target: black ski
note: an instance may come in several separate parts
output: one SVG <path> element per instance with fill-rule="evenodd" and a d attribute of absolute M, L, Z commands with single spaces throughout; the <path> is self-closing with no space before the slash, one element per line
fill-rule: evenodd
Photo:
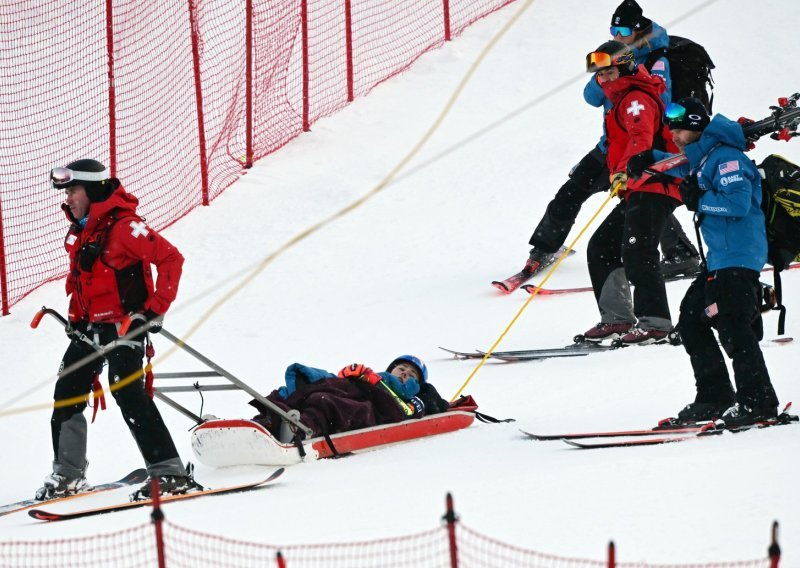
<path fill-rule="evenodd" d="M 562 357 L 583 356 L 595 352 L 607 351 L 618 348 L 615 346 L 598 344 L 598 343 L 583 342 L 569 345 L 564 347 L 553 348 L 522 350 L 500 351 L 490 353 L 490 358 L 500 359 L 507 361 L 518 361 Z M 466 359 L 479 359 L 486 356 L 486 352 L 481 350 L 467 351 L 457 351 L 442 347 L 438 348 L 452 354 L 457 358 Z"/>
<path fill-rule="evenodd" d="M 647 446 L 686 441 L 721 434 L 725 432 L 737 433 L 745 431 L 762 429 L 774 426 L 786 425 L 798 422 L 798 416 L 782 412 L 776 418 L 757 422 L 755 424 L 743 427 L 733 428 L 726 427 L 723 421 L 709 422 L 696 431 L 683 435 L 666 435 L 623 440 L 609 440 L 598 442 L 580 442 L 573 439 L 563 439 L 564 443 L 579 449 L 593 449 L 626 447 Z M 664 434 L 664 432 L 653 431 L 653 434 Z"/>
<path fill-rule="evenodd" d="M 58 521 L 98 515 L 152 505 L 153 501 L 149 499 L 135 501 L 64 513 L 51 512 L 38 509 L 29 510 L 28 514 L 33 518 L 44 521 Z M 167 503 L 176 501 L 192 499 L 205 496 L 245 492 L 260 489 L 265 487 L 283 474 L 285 468 L 279 468 L 268 477 L 256 482 L 241 484 L 214 489 L 207 489 L 181 494 L 160 496 L 161 503 Z"/>
<path fill-rule="evenodd" d="M 518 289 L 523 284 L 553 264 L 563 255 L 567 252 L 567 248 L 562 246 L 554 255 L 551 261 L 546 263 L 542 263 L 536 270 L 530 271 L 525 269 L 501 281 L 493 281 L 492 285 L 503 293 L 508 294 Z M 568 256 L 574 255 L 576 251 L 570 249 Z"/>
<path fill-rule="evenodd" d="M 42 505 L 57 503 L 123 487 L 142 483 L 148 478 L 147 471 L 143 468 L 133 471 L 118 481 L 100 484 L 81 492 L 61 497 L 45 500 L 28 499 L 15 503 L 0 506 L 0 516 L 28 509 Z"/>
<path fill-rule="evenodd" d="M 615 345 L 605 345 L 598 343 L 582 342 L 568 345 L 564 347 L 556 348 L 524 350 L 492 353 L 489 357 L 511 362 L 514 361 L 526 361 L 565 357 L 573 357 L 586 356 L 592 353 L 603 352 L 620 348 Z M 482 356 L 486 354 L 479 351 Z"/>

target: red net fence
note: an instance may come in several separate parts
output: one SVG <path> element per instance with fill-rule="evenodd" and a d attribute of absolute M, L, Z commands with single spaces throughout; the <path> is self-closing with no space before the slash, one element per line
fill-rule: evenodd
<path fill-rule="evenodd" d="M 0 4 L 0 300 L 3 313 L 39 285 L 62 276 L 67 268 L 62 246 L 66 225 L 59 207 L 64 195 L 49 186 L 48 170 L 85 157 L 102 161 L 142 203 L 140 211 L 155 229 L 165 228 L 199 205 L 207 205 L 236 180 L 256 160 L 275 151 L 323 117 L 328 116 L 410 66 L 417 58 L 513 0 L 188 0 L 173 2 L 142 2 L 138 0 L 43 0 L 35 2 L 9 0 Z"/>
<path fill-rule="evenodd" d="M 525 568 L 778 568 L 781 552 L 777 542 L 777 522 L 772 526 L 772 539 L 767 556 L 754 560 L 685 564 L 660 564 L 617 562 L 614 544 L 610 543 L 605 558 L 593 560 L 546 554 L 505 543 L 477 532 L 458 522 L 452 507 L 452 498 L 448 495 L 443 527 L 410 535 L 366 541 L 344 543 L 279 545 L 241 541 L 181 527 L 165 520 L 158 510 L 153 516 L 153 523 L 104 535 L 49 541 L 0 542 L 0 568 L 25 567 L 35 568 L 80 566 L 121 567 L 198 568 L 202 567 L 225 568 L 267 567 L 292 568 Z"/>

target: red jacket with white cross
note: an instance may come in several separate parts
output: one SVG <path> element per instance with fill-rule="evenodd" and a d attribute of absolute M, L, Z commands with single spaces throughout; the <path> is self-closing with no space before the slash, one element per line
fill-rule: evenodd
<path fill-rule="evenodd" d="M 86 225 L 82 228 L 73 221 L 64 244 L 70 256 L 70 269 L 66 283 L 66 292 L 70 296 L 69 319 L 73 322 L 84 320 L 92 322 L 119 322 L 129 313 L 150 310 L 158 314 L 164 314 L 176 297 L 184 260 L 177 248 L 151 228 L 136 214 L 138 199 L 124 190 L 120 184 L 106 201 L 91 204 Z M 151 264 L 157 268 L 157 279 L 154 287 Z"/>

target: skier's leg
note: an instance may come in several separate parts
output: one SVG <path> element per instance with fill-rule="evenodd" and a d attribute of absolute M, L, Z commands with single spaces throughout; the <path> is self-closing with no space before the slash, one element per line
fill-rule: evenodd
<path fill-rule="evenodd" d="M 635 314 L 639 321 L 639 327 L 644 330 L 670 331 L 672 325 L 664 281 L 659 265 L 658 241 L 666 223 L 666 218 L 674 209 L 676 201 L 669 196 L 646 192 L 635 192 L 627 197 L 624 233 L 622 239 L 622 257 L 628 279 L 634 287 L 633 301 Z"/>
<path fill-rule="evenodd" d="M 758 272 L 752 270 L 736 268 L 718 270 L 707 284 L 708 293 L 707 302 L 716 303 L 718 313 L 712 320 L 713 325 L 717 328 L 723 348 L 732 360 L 733 369 L 737 392 L 736 401 L 752 408 L 777 408 L 778 400 L 770 379 L 763 355 L 759 346 L 757 333 L 758 325 L 753 325 L 760 317 L 761 289 Z"/>
<path fill-rule="evenodd" d="M 185 476 L 186 472 L 170 434 L 154 402 L 145 392 L 142 366 L 144 349 L 140 339 L 135 348 L 124 345 L 113 350 L 107 354 L 109 373 L 109 383 L 113 395 L 121 411 L 126 424 L 133 435 L 145 461 L 150 476 Z M 103 328 L 101 341 L 105 344 L 115 339 L 117 331 L 114 325 L 106 324 Z"/>
<path fill-rule="evenodd" d="M 529 241 L 535 250 L 550 254 L 555 253 L 564 243 L 584 202 L 593 194 L 608 189 L 608 172 L 605 162 L 605 157 L 596 146 L 570 171 L 568 180 L 558 191 L 547 207 L 546 211 L 536 228 Z"/>
<path fill-rule="evenodd" d="M 707 274 L 703 273 L 693 281 L 681 302 L 678 327 L 685 351 L 689 355 L 694 374 L 697 392 L 695 403 L 715 405 L 716 417 L 734 402 L 735 396 L 723 355 L 712 330 L 711 323 L 705 312 L 707 306 L 705 286 Z"/>
<path fill-rule="evenodd" d="M 51 432 L 54 456 L 53 472 L 69 479 L 83 478 L 88 463 L 86 458 L 87 442 L 87 425 L 83 412 L 87 405 L 86 396 L 90 391 L 96 374 L 102 369 L 102 358 L 82 363 L 85 358 L 92 356 L 95 352 L 89 345 L 77 340 L 72 340 L 61 361 L 60 372 L 77 364 L 77 368 L 60 377 L 56 382 L 54 393 L 54 408 L 51 418 Z"/>
<path fill-rule="evenodd" d="M 700 269 L 700 256 L 692 241 L 685 233 L 680 223 L 674 214 L 670 214 L 660 239 L 660 245 L 663 257 L 661 264 L 662 274 L 666 277 L 684 274 L 694 274 Z"/>
<path fill-rule="evenodd" d="M 621 256 L 621 244 L 626 205 L 621 201 L 608 215 L 593 234 L 587 246 L 587 257 L 589 272 L 602 323 L 631 323 L 635 321 L 628 282 L 625 276 Z"/>

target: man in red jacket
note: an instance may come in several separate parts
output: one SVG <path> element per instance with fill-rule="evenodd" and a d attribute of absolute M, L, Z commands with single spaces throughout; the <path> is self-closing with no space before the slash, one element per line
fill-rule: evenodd
<path fill-rule="evenodd" d="M 119 346 L 105 354 L 112 393 L 141 452 L 151 477 L 159 477 L 164 492 L 185 492 L 193 483 L 182 463 L 172 439 L 155 404 L 145 390 L 142 369 L 146 333 L 141 333 L 132 339 L 120 340 L 118 332 L 121 321 L 130 314 L 133 329 L 144 326 L 151 332 L 159 332 L 162 318 L 176 296 L 184 259 L 176 248 L 146 224 L 136 213 L 137 198 L 127 192 L 102 163 L 89 159 L 82 159 L 51 171 L 52 187 L 65 190 L 66 200 L 62 207 L 71 223 L 65 242 L 69 258 L 69 272 L 66 282 L 71 327 L 91 339 L 94 345 L 73 337 L 61 362 L 60 377 L 56 382 L 51 427 L 54 453 L 53 470 L 35 496 L 41 500 L 82 491 L 88 487 L 85 476 L 86 466 L 87 425 L 83 412 L 87 405 L 86 398 L 102 371 L 103 358 L 96 356 L 96 348 L 117 341 Z M 154 287 L 151 264 L 157 267 L 157 281 Z M 149 483 L 139 492 L 149 496 Z"/>
<path fill-rule="evenodd" d="M 658 245 L 668 217 L 681 202 L 677 186 L 660 183 L 638 184 L 627 179 L 626 167 L 633 156 L 655 148 L 672 152 L 676 151 L 668 129 L 663 123 L 664 104 L 659 96 L 665 88 L 662 79 L 650 75 L 642 65 L 636 65 L 632 50 L 621 42 L 609 41 L 587 56 L 587 72 L 596 72 L 597 80 L 612 106 L 604 117 L 608 144 L 607 161 L 612 187 L 616 188 L 622 200 L 603 221 L 590 240 L 587 251 L 589 270 L 601 317 L 601 322 L 584 334 L 586 340 L 596 342 L 619 337 L 623 343 L 641 345 L 665 340 L 672 327 L 664 280 L 660 271 Z M 634 286 L 632 302 L 629 283 Z"/>

